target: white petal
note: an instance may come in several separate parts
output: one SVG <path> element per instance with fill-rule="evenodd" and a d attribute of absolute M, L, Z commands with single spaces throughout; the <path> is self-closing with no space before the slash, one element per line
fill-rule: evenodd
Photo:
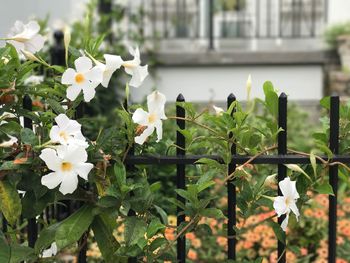
<path fill-rule="evenodd" d="M 66 91 L 67 95 L 66 95 L 69 100 L 74 101 L 78 96 L 81 90 L 81 87 L 77 85 L 72 85 L 68 87 Z"/>
<path fill-rule="evenodd" d="M 82 56 L 75 60 L 74 65 L 75 63 L 76 71 L 80 73 L 85 73 L 91 69 L 92 67 L 92 60 L 85 56 Z"/>
<path fill-rule="evenodd" d="M 159 92 L 159 91 L 155 91 L 148 95 L 147 98 L 147 103 L 148 109 L 150 113 L 155 112 L 159 115 L 161 119 L 167 119 L 165 115 L 164 108 L 165 107 L 166 99 L 165 95 Z"/>
<path fill-rule="evenodd" d="M 109 71 L 107 70 L 103 72 L 103 79 L 101 83 L 103 87 L 107 88 L 109 84 L 111 78 L 114 72 L 115 71 Z"/>
<path fill-rule="evenodd" d="M 39 34 L 32 37 L 32 38 L 24 43 L 25 49 L 26 50 L 32 53 L 35 53 L 39 51 L 43 48 L 45 42 L 45 38 Z"/>
<path fill-rule="evenodd" d="M 75 173 L 76 171 L 80 177 L 86 180 L 88 180 L 88 175 L 89 173 L 92 169 L 94 167 L 93 164 L 89 163 L 79 163 L 75 165 L 74 166 Z"/>
<path fill-rule="evenodd" d="M 96 66 L 90 70 L 86 72 L 85 77 L 89 80 L 93 82 L 100 83 L 102 82 L 103 78 L 103 73 L 100 67 Z"/>
<path fill-rule="evenodd" d="M 55 188 L 60 184 L 62 180 L 62 176 L 58 173 L 53 172 L 46 175 L 41 178 L 41 184 L 45 186 L 50 189 L 54 189 Z"/>
<path fill-rule="evenodd" d="M 114 72 L 115 70 L 120 68 L 123 63 L 124 62 L 120 56 L 113 55 L 107 54 L 106 54 L 104 56 L 106 63 L 106 69 Z"/>
<path fill-rule="evenodd" d="M 138 108 L 134 113 L 132 117 L 133 122 L 144 126 L 148 125 L 148 123 L 149 113 L 145 111 L 141 108 Z"/>
<path fill-rule="evenodd" d="M 156 122 L 155 125 L 157 136 L 157 141 L 155 142 L 159 142 L 162 138 L 163 129 L 162 128 L 162 121 L 160 120 Z"/>
<path fill-rule="evenodd" d="M 71 84 L 75 83 L 75 79 L 76 71 L 74 70 L 75 69 L 69 68 L 63 73 L 61 81 L 62 84 Z"/>
<path fill-rule="evenodd" d="M 61 144 L 61 136 L 59 136 L 60 129 L 59 128 L 57 125 L 55 125 L 51 128 L 49 136 L 51 141 L 57 143 L 55 142 L 60 142 Z"/>
<path fill-rule="evenodd" d="M 146 140 L 153 132 L 155 127 L 153 125 L 148 127 L 147 127 L 140 136 L 135 137 L 135 142 L 138 144 L 142 145 Z"/>
<path fill-rule="evenodd" d="M 55 117 L 55 121 L 61 129 L 65 129 L 69 124 L 70 120 L 65 114 L 59 114 L 59 115 Z"/>
<path fill-rule="evenodd" d="M 76 173 L 75 172 L 71 172 L 69 173 L 65 173 L 64 177 L 63 177 L 61 185 L 59 189 L 60 192 L 64 195 L 73 193 L 77 188 L 78 184 L 78 177 Z"/>
<path fill-rule="evenodd" d="M 147 76 L 148 74 L 148 65 L 144 65 L 146 66 L 138 66 L 133 69 L 132 73 L 132 77 L 130 81 L 129 85 L 136 88 L 139 87 Z"/>
<path fill-rule="evenodd" d="M 10 41 L 6 41 L 10 44 L 14 46 L 17 52 L 17 53 L 21 54 L 21 50 L 22 50 L 26 49 L 24 47 L 24 43 L 12 40 L 8 40 Z"/>
<path fill-rule="evenodd" d="M 92 101 L 90 100 L 93 99 L 95 95 L 96 91 L 95 92 L 95 87 L 94 83 L 90 83 L 90 84 L 86 86 L 88 87 L 83 87 L 83 91 L 85 103 L 86 102 Z"/>
<path fill-rule="evenodd" d="M 284 196 L 277 196 L 274 201 L 273 206 L 279 218 L 283 213 L 284 215 L 288 210 L 288 208 L 286 204 L 286 200 Z"/>
<path fill-rule="evenodd" d="M 290 207 L 291 211 L 295 214 L 297 221 L 298 221 L 300 214 L 295 202 L 291 202 L 293 203 L 290 203 Z"/>
<path fill-rule="evenodd" d="M 279 182 L 279 186 L 281 191 L 284 196 L 289 197 L 293 197 L 296 190 L 295 187 L 295 180 L 294 183 L 293 183 L 288 176 L 281 181 Z"/>
<path fill-rule="evenodd" d="M 49 169 L 53 171 L 57 171 L 59 170 L 61 161 L 57 155 L 57 152 L 53 149 L 47 148 L 42 150 L 40 155 L 39 156 L 46 164 Z"/>
<path fill-rule="evenodd" d="M 287 213 L 285 218 L 282 222 L 281 225 L 281 229 L 282 227 L 283 231 L 286 231 L 289 219 L 289 213 Z"/>
<path fill-rule="evenodd" d="M 68 145 L 68 147 L 66 148 L 62 148 L 62 149 L 64 153 L 63 155 L 64 155 L 63 159 L 66 161 L 76 164 L 79 163 L 83 163 L 87 161 L 88 156 L 86 150 L 82 147 L 80 147 L 76 145 Z"/>
<path fill-rule="evenodd" d="M 219 116 L 220 114 L 221 116 L 224 111 L 221 107 L 216 107 L 215 105 L 213 105 L 213 109 L 215 110 L 216 115 L 218 115 Z"/>
<path fill-rule="evenodd" d="M 28 38 L 32 38 L 35 35 L 40 31 L 40 27 L 37 21 L 30 21 L 29 23 L 24 26 L 25 30 L 25 32 Z"/>

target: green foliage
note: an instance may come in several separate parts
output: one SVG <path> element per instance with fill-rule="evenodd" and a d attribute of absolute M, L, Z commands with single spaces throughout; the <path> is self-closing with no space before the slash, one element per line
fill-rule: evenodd
<path fill-rule="evenodd" d="M 341 22 L 343 23 L 338 23 L 330 26 L 325 30 L 324 34 L 324 38 L 326 42 L 330 47 L 335 48 L 337 44 L 337 38 L 340 36 L 345 35 L 349 35 L 350 33 L 350 22 Z"/>

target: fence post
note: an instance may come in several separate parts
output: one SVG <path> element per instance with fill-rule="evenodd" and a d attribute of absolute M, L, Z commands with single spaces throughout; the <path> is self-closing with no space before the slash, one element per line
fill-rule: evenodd
<path fill-rule="evenodd" d="M 28 232 L 28 245 L 33 248 L 37 239 L 38 231 L 38 227 L 36 222 L 36 218 L 35 217 L 33 218 L 28 219 L 27 234 Z M 31 98 L 27 95 L 25 95 L 23 99 L 23 108 L 30 111 L 32 110 L 32 102 Z M 26 117 L 24 117 L 24 127 L 29 129 L 33 129 L 32 122 L 32 120 Z"/>
<path fill-rule="evenodd" d="M 329 182 L 332 187 L 335 196 L 329 195 L 329 231 L 328 260 L 329 263 L 336 263 L 336 249 L 337 215 L 337 199 L 338 177 L 338 165 L 334 165 L 329 167 Z M 331 150 L 333 154 L 338 154 L 339 148 L 339 96 L 332 95 L 330 99 L 330 126 L 329 145 Z"/>
<path fill-rule="evenodd" d="M 278 154 L 283 155 L 287 154 L 287 96 L 284 92 L 279 96 L 278 105 L 278 127 L 284 130 L 278 133 Z M 284 242 L 278 241 L 278 253 L 279 263 L 286 263 L 285 239 Z M 278 182 L 282 181 L 286 177 L 287 171 L 287 167 L 283 164 L 278 164 Z M 278 218 L 278 222 L 280 226 L 285 217 L 284 215 Z M 282 194 L 280 189 L 278 185 L 278 195 L 282 195 Z"/>
<path fill-rule="evenodd" d="M 236 260 L 236 237 L 235 239 L 236 232 L 234 228 L 236 225 L 236 188 L 234 183 L 235 179 L 227 181 L 228 205 L 227 203 L 228 215 L 228 227 L 227 231 L 228 239 L 228 260 Z M 232 104 L 236 101 L 236 97 L 231 93 L 227 99 L 227 109 L 229 109 Z M 232 160 L 228 166 L 228 174 L 232 174 L 236 169 L 236 165 Z M 232 156 L 236 155 L 236 144 L 232 142 L 231 149 L 231 154 Z M 233 115 L 235 111 L 235 106 L 232 110 L 231 115 L 234 119 Z M 230 138 L 234 138 L 232 132 L 230 134 Z"/>
<path fill-rule="evenodd" d="M 186 239 L 185 235 L 182 237 L 178 238 L 177 243 L 177 262 L 181 263 L 185 263 L 186 259 Z M 177 189 L 185 189 L 185 164 L 177 164 L 177 175 L 176 179 Z M 185 138 L 183 134 L 178 131 L 177 130 L 176 143 L 177 146 L 176 153 L 177 156 L 185 156 Z M 183 214 L 184 210 L 177 206 L 177 227 L 179 227 L 181 223 L 185 222 L 185 214 Z M 185 118 L 185 109 L 179 105 L 176 105 L 176 117 Z M 185 129 L 185 120 L 177 119 L 176 122 L 179 129 Z M 179 94 L 176 100 L 178 102 L 186 102 L 182 94 Z M 185 200 L 179 195 L 177 195 L 177 200 L 182 203 L 185 203 Z"/>
<path fill-rule="evenodd" d="M 213 50 L 214 48 L 214 20 L 213 22 L 214 16 L 214 0 L 209 0 L 209 30 L 208 34 L 209 40 L 209 50 Z"/>

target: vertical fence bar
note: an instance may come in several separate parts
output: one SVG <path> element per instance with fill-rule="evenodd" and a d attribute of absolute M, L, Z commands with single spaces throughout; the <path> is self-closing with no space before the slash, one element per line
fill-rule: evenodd
<path fill-rule="evenodd" d="M 336 239 L 337 225 L 337 199 L 338 177 L 338 165 L 334 165 L 329 167 L 329 182 L 333 189 L 334 195 L 335 196 L 329 195 L 329 230 L 328 261 L 330 263 L 336 263 Z M 339 148 L 339 97 L 334 95 L 330 99 L 330 128 L 329 141 L 330 149 L 334 154 L 338 154 Z"/>
<path fill-rule="evenodd" d="M 284 92 L 279 96 L 278 107 L 278 127 L 284 129 L 278 135 L 278 154 L 283 155 L 287 153 L 287 96 Z M 279 263 L 286 263 L 285 239 L 284 242 L 278 241 L 278 253 Z M 282 181 L 286 176 L 287 170 L 285 164 L 278 164 L 278 182 Z M 282 221 L 284 220 L 285 216 L 278 217 L 278 222 L 281 226 Z M 278 195 L 282 195 L 280 188 L 278 186 Z"/>
<path fill-rule="evenodd" d="M 214 0 L 209 0 L 209 32 L 208 36 L 209 44 L 209 50 L 213 50 L 214 48 L 214 20 L 213 22 L 214 16 Z"/>
<path fill-rule="evenodd" d="M 186 239 L 184 235 L 177 240 L 177 262 L 182 263 L 186 262 Z M 185 164 L 177 164 L 177 174 L 176 179 L 177 189 L 185 189 Z M 177 131 L 176 142 L 177 147 L 176 152 L 176 156 L 185 156 L 185 139 L 184 135 Z M 177 207 L 177 226 L 179 227 L 181 223 L 185 222 L 185 215 L 183 214 L 183 210 L 179 207 Z M 185 109 L 178 104 L 176 107 L 176 116 L 180 118 L 185 118 Z M 177 119 L 176 122 L 179 129 L 185 129 L 185 120 Z M 182 94 L 179 94 L 176 100 L 178 102 L 184 102 L 185 100 Z M 182 203 L 186 202 L 181 196 L 177 195 L 177 200 Z"/>
<path fill-rule="evenodd" d="M 235 237 L 236 233 L 234 228 L 236 224 L 236 189 L 234 183 L 235 179 L 227 181 L 228 207 L 228 227 L 227 231 L 228 239 L 228 260 L 236 260 L 236 239 Z M 231 93 L 227 99 L 227 109 L 236 101 L 236 97 Z M 236 164 L 231 161 L 228 167 L 228 175 L 232 174 L 236 168 Z M 234 142 L 231 146 L 231 154 L 236 156 L 236 145 Z M 231 114 L 232 118 L 234 113 L 235 109 L 234 109 Z M 230 138 L 232 138 L 234 134 L 230 133 Z"/>
<path fill-rule="evenodd" d="M 28 225 L 27 229 L 28 237 L 28 245 L 33 248 L 37 239 L 38 231 L 38 227 L 36 222 L 36 218 L 35 217 L 33 218 L 28 219 Z M 31 98 L 27 95 L 25 95 L 23 99 L 23 108 L 30 111 L 32 110 L 32 102 Z M 34 128 L 33 127 L 32 124 L 32 120 L 26 117 L 24 117 L 24 127 L 30 129 Z"/>

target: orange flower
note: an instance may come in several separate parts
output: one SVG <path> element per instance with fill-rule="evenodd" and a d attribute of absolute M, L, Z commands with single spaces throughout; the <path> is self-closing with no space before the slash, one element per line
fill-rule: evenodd
<path fill-rule="evenodd" d="M 195 234 L 192 232 L 188 232 L 190 233 L 186 233 L 186 238 L 190 240 L 192 240 L 196 238 Z"/>
<path fill-rule="evenodd" d="M 320 258 L 325 258 L 325 260 L 328 256 L 328 249 L 326 248 L 319 248 L 318 250 L 317 248 L 317 253 Z"/>
<path fill-rule="evenodd" d="M 200 248 L 201 246 L 201 240 L 197 238 L 193 239 L 191 243 L 194 248 Z"/>
<path fill-rule="evenodd" d="M 349 262 L 345 260 L 340 258 L 337 258 L 336 261 L 336 263 L 346 263 Z"/>
<path fill-rule="evenodd" d="M 196 251 L 192 250 L 194 249 L 189 249 L 188 256 L 189 259 L 193 260 L 197 260 L 197 255 Z"/>
<path fill-rule="evenodd" d="M 270 254 L 270 258 L 269 259 L 270 263 L 277 263 L 278 257 L 277 251 L 276 250 L 274 251 Z"/>
<path fill-rule="evenodd" d="M 306 256 L 308 254 L 308 250 L 306 248 L 302 248 L 301 247 L 300 252 L 302 256 Z"/>
<path fill-rule="evenodd" d="M 171 240 L 171 241 L 175 240 L 174 229 L 172 228 L 168 228 L 168 226 L 165 230 L 165 231 L 164 235 L 167 240 Z"/>
<path fill-rule="evenodd" d="M 286 256 L 286 262 L 291 263 L 296 262 L 297 258 L 295 254 L 292 252 L 291 251 L 287 251 Z"/>
<path fill-rule="evenodd" d="M 221 246 L 225 246 L 227 243 L 227 238 L 226 237 L 218 236 L 216 240 L 217 243 Z"/>

